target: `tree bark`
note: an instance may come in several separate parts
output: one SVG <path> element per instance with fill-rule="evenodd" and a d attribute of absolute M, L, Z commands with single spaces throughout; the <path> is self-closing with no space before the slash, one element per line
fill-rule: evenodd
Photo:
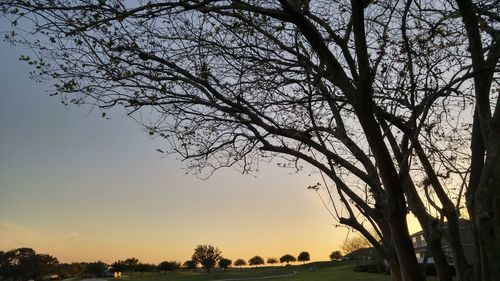
<path fill-rule="evenodd" d="M 402 281 L 401 269 L 399 265 L 398 261 L 396 257 L 393 257 L 388 260 L 391 277 L 391 280 L 394 281 Z"/>
<path fill-rule="evenodd" d="M 481 276 L 483 281 L 490 281 L 497 280 L 500 275 L 500 147 L 500 97 L 497 97 L 494 115 L 491 114 L 490 94 L 494 71 L 499 59 L 498 41 L 492 44 L 488 54 L 488 60 L 485 61 L 476 8 L 471 0 L 457 0 L 458 5 L 467 34 L 469 47 L 474 72 L 474 87 L 476 102 L 476 109 L 474 117 L 475 129 L 480 129 L 483 144 L 474 133 L 473 137 L 472 150 L 481 153 L 480 158 L 476 157 L 473 168 L 478 168 L 483 163 L 478 163 L 482 157 L 481 144 L 485 147 L 486 156 L 480 179 L 476 188 L 477 177 L 472 187 L 476 189 L 469 204 L 473 210 L 472 217 L 474 223 L 477 246 L 479 250 L 479 257 L 481 268 Z M 477 176 L 477 171 L 472 176 Z"/>
<path fill-rule="evenodd" d="M 355 103 L 354 107 L 356 114 L 365 133 L 378 165 L 382 181 L 385 188 L 385 199 L 384 206 L 387 212 L 386 215 L 388 227 L 389 227 L 401 270 L 402 278 L 403 281 L 420 281 L 425 279 L 418 264 L 408 230 L 406 218 L 406 204 L 402 185 L 389 152 L 383 140 L 379 125 L 375 120 L 370 96 L 364 98 L 361 102 Z M 371 91 L 366 88 L 366 84 L 361 81 L 359 86 L 361 90 Z"/>
<path fill-rule="evenodd" d="M 484 281 L 491 281 L 498 280 L 500 273 L 500 130 L 491 130 L 486 151 L 486 158 L 481 178 L 475 194 L 474 211 L 474 220 L 478 237 L 481 267 L 481 274 Z M 492 128 L 499 128 L 499 122 L 492 123 Z"/>
<path fill-rule="evenodd" d="M 474 209 L 475 195 L 481 176 L 484 165 L 485 149 L 480 126 L 479 117 L 476 108 L 474 115 L 471 144 L 471 158 L 469 182 L 468 187 L 465 193 L 466 204 L 469 215 L 472 219 L 472 227 L 474 238 L 475 259 L 473 265 L 473 275 L 475 281 L 482 281 L 481 270 L 480 257 L 479 242 L 476 227 L 474 220 L 475 216 Z"/>

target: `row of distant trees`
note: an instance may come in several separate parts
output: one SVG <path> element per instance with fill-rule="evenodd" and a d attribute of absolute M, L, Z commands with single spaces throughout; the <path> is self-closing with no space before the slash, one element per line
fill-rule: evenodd
<path fill-rule="evenodd" d="M 217 266 L 220 268 L 225 270 L 233 264 L 233 261 L 222 256 L 222 252 L 217 248 L 211 245 L 198 245 L 195 249 L 191 259 L 182 264 L 189 269 L 195 269 L 199 264 L 208 273 Z M 292 262 L 298 261 L 305 262 L 310 260 L 310 253 L 303 251 L 296 257 L 292 255 L 288 254 L 283 255 L 279 260 L 280 263 L 285 263 L 288 265 Z M 247 261 L 241 258 L 234 260 L 234 266 L 240 267 L 248 265 L 251 266 L 255 266 L 264 265 L 266 262 L 261 256 L 257 255 Z M 268 264 L 273 265 L 278 263 L 278 259 L 271 257 L 267 259 L 267 265 Z M 177 263 L 177 268 L 180 267 L 180 263 Z M 175 262 L 169 262 L 170 265 Z"/>
<path fill-rule="evenodd" d="M 157 265 L 141 263 L 135 258 L 131 258 L 117 261 L 111 265 L 111 271 L 120 272 L 130 272 L 131 276 L 135 271 L 139 272 L 158 271 L 174 271 L 178 270 L 182 267 L 189 270 L 193 270 L 200 266 L 209 274 L 214 268 L 218 267 L 225 270 L 233 265 L 239 267 L 248 265 L 251 266 L 257 266 L 266 264 L 266 261 L 261 256 L 257 255 L 251 258 L 247 261 L 241 258 L 237 259 L 233 262 L 232 260 L 222 256 L 222 251 L 211 245 L 200 245 L 195 248 L 191 259 L 186 261 L 181 265 L 181 263 L 176 261 L 164 261 Z M 267 258 L 267 264 L 272 265 L 279 263 L 286 263 L 286 265 L 290 265 L 290 263 L 298 261 L 304 263 L 310 260 L 310 254 L 304 250 L 296 257 L 290 254 L 286 254 L 278 259 L 273 257 Z"/>
<path fill-rule="evenodd" d="M 113 263 L 110 268 L 110 272 L 119 272 L 128 273 L 132 276 L 134 272 L 151 272 L 156 271 L 165 272 L 176 271 L 182 269 L 193 270 L 201 266 L 208 274 L 215 267 L 225 270 L 233 265 L 241 268 L 243 266 L 257 266 L 266 264 L 273 265 L 280 263 L 286 263 L 287 266 L 294 262 L 305 262 L 310 261 L 310 254 L 306 251 L 301 252 L 297 257 L 290 254 L 285 254 L 278 259 L 270 256 L 266 261 L 261 256 L 257 255 L 251 258 L 247 261 L 241 258 L 235 260 L 234 262 L 230 259 L 222 257 L 222 251 L 211 245 L 200 245 L 195 248 L 191 259 L 181 263 L 177 261 L 164 261 L 158 264 L 141 263 L 137 258 L 130 258 L 123 260 L 119 260 Z M 342 248 L 342 252 L 349 253 L 358 249 L 371 246 L 363 237 L 356 237 L 347 240 Z M 94 275 L 98 275 L 107 269 L 107 265 L 99 261 L 100 262 L 90 263 L 86 272 Z M 330 254 L 330 259 L 333 261 L 342 259 L 343 256 L 341 251 L 335 251 Z"/>
<path fill-rule="evenodd" d="M 177 261 L 163 261 L 158 264 L 144 263 L 133 257 L 117 261 L 109 265 L 101 261 L 86 263 L 60 263 L 55 257 L 45 254 L 39 254 L 30 248 L 20 248 L 11 250 L 6 252 L 0 251 L 0 280 L 9 280 L 13 281 L 28 280 L 41 280 L 46 279 L 52 275 L 56 275 L 60 278 L 64 278 L 75 277 L 85 275 L 102 276 L 106 273 L 120 272 L 127 273 L 132 276 L 136 272 L 151 272 L 155 271 L 164 272 L 176 271 L 181 269 L 194 270 L 200 266 L 208 273 L 216 267 L 220 268 L 224 270 L 232 266 L 240 267 L 245 266 L 257 266 L 266 264 L 273 265 L 280 263 L 288 265 L 297 261 L 305 263 L 310 260 L 310 254 L 304 250 L 296 257 L 290 254 L 286 254 L 278 258 L 270 257 L 265 260 L 261 256 L 257 255 L 247 260 L 240 258 L 233 261 L 222 256 L 222 252 L 217 248 L 211 245 L 200 245 L 195 248 L 191 259 L 181 263 Z M 342 256 L 340 251 L 335 251 L 330 256 L 330 260 L 339 260 Z"/>
<path fill-rule="evenodd" d="M 268 264 L 273 265 L 279 263 L 277 262 L 283 263 L 290 264 L 290 262 L 294 262 L 298 261 L 305 262 L 310 260 L 310 255 L 309 253 L 304 251 L 299 254 L 297 258 L 295 256 L 288 254 L 283 255 L 279 260 L 277 258 L 271 257 L 266 260 L 268 261 L 266 261 L 260 256 L 255 256 L 248 260 L 248 264 L 244 259 L 237 259 L 234 264 L 235 266 L 239 266 L 239 267 L 247 265 L 254 266 L 263 265 L 267 263 Z"/>

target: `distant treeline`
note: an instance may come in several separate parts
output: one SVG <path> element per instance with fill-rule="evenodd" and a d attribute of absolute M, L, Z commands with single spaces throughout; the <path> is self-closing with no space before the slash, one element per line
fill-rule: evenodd
<path fill-rule="evenodd" d="M 200 245 L 196 247 L 191 259 L 183 263 L 176 261 L 164 261 L 157 264 L 145 263 L 134 257 L 116 261 L 111 264 L 108 264 L 102 261 L 90 262 L 66 263 L 59 263 L 56 257 L 46 254 L 42 254 L 36 253 L 32 248 L 20 248 L 11 250 L 6 252 L 0 251 L 0 281 L 15 281 L 61 279 L 76 277 L 108 277 L 125 274 L 132 276 L 136 272 L 140 273 L 149 272 L 171 272 L 179 270 L 194 270 L 200 267 L 204 271 L 208 273 L 215 267 L 225 270 L 233 265 L 239 267 L 248 265 L 251 266 L 257 266 L 266 264 L 264 259 L 259 256 L 255 256 L 246 261 L 240 258 L 233 263 L 233 261 L 222 256 L 222 252 L 214 246 L 208 245 Z M 308 252 L 301 252 L 298 257 L 288 254 L 283 255 L 279 260 L 279 262 L 288 265 L 292 262 L 298 261 L 303 262 L 309 261 L 310 257 Z M 271 265 L 278 264 L 278 259 L 271 257 L 267 259 L 267 264 Z"/>

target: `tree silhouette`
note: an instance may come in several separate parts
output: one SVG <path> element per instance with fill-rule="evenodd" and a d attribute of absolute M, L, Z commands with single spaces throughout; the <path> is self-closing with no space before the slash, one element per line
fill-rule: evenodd
<path fill-rule="evenodd" d="M 44 254 L 37 254 L 32 248 L 18 248 L 6 252 L 0 251 L 0 275 L 3 279 L 22 280 L 42 280 L 46 275 L 51 274 L 56 272 L 56 268 L 58 261 L 55 257 Z"/>
<path fill-rule="evenodd" d="M 130 276 L 132 276 L 135 270 L 139 263 L 139 261 L 138 259 L 133 257 L 134 258 L 129 258 L 124 261 L 125 266 L 128 271 L 130 272 Z"/>
<path fill-rule="evenodd" d="M 183 263 L 183 266 L 187 268 L 185 269 L 192 270 L 193 270 L 197 268 L 197 266 L 198 262 L 194 260 L 190 259 L 192 260 L 188 260 Z"/>
<path fill-rule="evenodd" d="M 293 255 L 287 254 L 286 254 L 281 257 L 280 258 L 280 263 L 284 263 L 285 262 L 288 266 L 290 263 L 291 262 L 295 262 L 296 260 L 296 259 Z"/>
<path fill-rule="evenodd" d="M 200 245 L 195 248 L 194 253 L 192 257 L 192 260 L 196 262 L 201 264 L 203 268 L 208 272 L 206 273 L 210 273 L 212 268 L 214 268 L 217 263 L 221 258 L 221 251 L 215 247 L 211 245 Z"/>
<path fill-rule="evenodd" d="M 179 262 L 173 261 L 162 261 L 158 266 L 158 270 L 161 271 L 165 271 L 165 272 L 178 270 L 180 267 L 181 266 Z M 188 265 L 185 266 L 189 268 L 189 269 L 193 269 L 196 268 L 196 264 L 194 264 L 194 266 L 192 268 Z"/>
<path fill-rule="evenodd" d="M 304 251 L 302 252 L 298 255 L 297 260 L 303 262 L 304 265 L 306 261 L 310 261 L 310 254 L 307 252 Z"/>
<path fill-rule="evenodd" d="M 248 263 L 250 266 L 255 265 L 257 267 L 258 265 L 262 265 L 266 263 L 265 262 L 264 259 L 260 256 L 255 256 L 250 259 L 249 259 Z"/>
<path fill-rule="evenodd" d="M 246 261 L 243 259 L 237 259 L 234 263 L 235 266 L 239 266 L 241 268 L 243 266 L 247 265 Z"/>
<path fill-rule="evenodd" d="M 148 272 L 152 272 L 157 270 L 157 266 L 153 264 L 143 263 L 138 263 L 135 269 L 135 271 L 143 273 Z"/>
<path fill-rule="evenodd" d="M 352 252 L 360 249 L 372 247 L 369 241 L 364 237 L 359 235 L 354 237 L 347 239 L 342 247 L 342 250 L 344 254 L 348 254 Z"/>
<path fill-rule="evenodd" d="M 232 262 L 230 259 L 222 258 L 221 258 L 218 263 L 218 265 L 219 267 L 224 269 L 225 270 L 229 267 L 231 266 Z"/>
<path fill-rule="evenodd" d="M 111 265 L 111 271 L 114 272 L 123 272 L 127 270 L 128 269 L 127 266 L 124 261 L 120 260 L 117 261 L 116 261 L 112 264 Z"/>
<path fill-rule="evenodd" d="M 267 259 L 267 264 L 273 265 L 279 262 L 278 261 L 276 258 L 271 257 Z"/>
<path fill-rule="evenodd" d="M 330 255 L 330 257 L 329 255 L 330 260 L 335 261 L 342 259 L 342 253 L 339 251 L 333 251 Z"/>
<path fill-rule="evenodd" d="M 97 261 L 95 262 L 91 262 L 86 265 L 85 268 L 84 272 L 93 276 L 104 276 L 105 270 L 106 272 L 107 267 L 105 263 L 101 261 Z"/>
<path fill-rule="evenodd" d="M 239 164 L 245 172 L 255 170 L 260 159 L 284 158 L 282 166 L 303 170 L 320 170 L 325 182 L 309 186 L 336 204 L 327 206 L 338 222 L 359 231 L 389 263 L 394 280 L 420 281 L 424 279 L 413 250 L 406 219 L 407 211 L 413 212 L 421 224 L 440 280 L 451 280 L 442 244 L 442 217 L 447 223 L 446 234 L 459 280 L 471 280 L 471 273 L 460 241 L 459 224 L 460 211 L 466 208 L 472 221 L 478 250 L 476 270 L 484 281 L 490 281 L 500 274 L 500 224 L 499 191 L 500 173 L 500 98 L 497 91 L 500 50 L 498 1 L 361 1 L 200 1 L 154 1 L 125 4 L 119 1 L 94 1 L 11 0 L 0 2 L 0 8 L 16 27 L 22 21 L 22 31 L 33 27 L 33 31 L 6 33 L 7 40 L 26 44 L 39 53 L 19 58 L 34 67 L 33 77 L 55 79 L 55 92 L 65 103 L 90 104 L 103 110 L 122 105 L 130 116 L 151 112 L 159 119 L 143 125 L 153 134 L 163 138 L 167 144 L 166 153 L 175 152 L 188 161 L 188 168 L 195 173 L 208 175 L 220 168 Z M 363 225 L 373 228 L 381 240 L 373 236 Z"/>

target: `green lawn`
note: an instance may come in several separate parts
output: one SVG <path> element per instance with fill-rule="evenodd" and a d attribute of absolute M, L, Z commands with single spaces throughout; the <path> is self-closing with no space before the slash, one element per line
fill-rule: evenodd
<path fill-rule="evenodd" d="M 355 262 L 319 262 L 304 265 L 288 267 L 267 267 L 244 269 L 241 270 L 237 269 L 229 270 L 226 272 L 214 272 L 210 274 L 195 272 L 161 273 L 142 274 L 137 274 L 130 278 L 125 276 L 122 281 L 204 281 L 243 278 L 257 278 L 269 276 L 283 275 L 295 273 L 291 276 L 273 279 L 279 281 L 354 281 L 358 280 L 363 281 L 391 281 L 390 276 L 385 274 L 354 272 Z M 314 265 L 318 268 L 314 272 L 310 272 L 308 268 Z M 437 281 L 437 277 L 428 277 L 427 281 Z"/>
<path fill-rule="evenodd" d="M 166 273 L 136 274 L 130 278 L 127 276 L 121 279 L 124 281 L 192 281 L 202 281 L 215 280 L 239 278 L 255 278 L 278 275 L 289 274 L 293 272 L 290 268 L 278 267 L 262 267 L 262 268 L 240 269 L 232 269 L 225 272 L 213 272 L 209 274 L 197 272 L 186 272 Z M 109 279 L 115 281 L 117 279 Z"/>

